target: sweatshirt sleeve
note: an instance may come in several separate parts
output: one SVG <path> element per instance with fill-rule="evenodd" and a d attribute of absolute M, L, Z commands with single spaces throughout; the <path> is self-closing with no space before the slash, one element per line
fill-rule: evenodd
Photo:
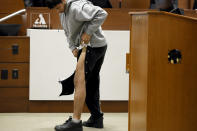
<path fill-rule="evenodd" d="M 76 45 L 75 47 L 74 45 L 69 43 L 69 47 L 72 52 L 74 49 L 76 49 Z"/>
<path fill-rule="evenodd" d="M 67 34 L 66 36 L 66 32 L 65 34 L 67 39 L 67 41 L 69 45 L 70 50 L 72 51 L 77 48 L 74 43 L 73 43 L 69 40 Z"/>
<path fill-rule="evenodd" d="M 76 47 L 73 42 L 71 42 L 68 38 L 68 34 L 65 29 L 64 31 L 66 38 L 67 41 L 69 45 L 70 50 L 73 51 Z M 63 21 L 65 21 L 65 17 L 64 13 L 61 13 L 59 14 L 60 20 L 62 27 L 64 27 L 64 25 Z"/>
<path fill-rule="evenodd" d="M 85 3 L 81 8 L 77 8 L 76 11 L 75 19 L 79 21 L 82 21 L 87 22 L 87 29 L 86 27 L 85 32 L 89 35 L 91 35 L 98 30 L 98 29 L 104 22 L 107 16 L 108 15 L 106 11 L 99 7 L 88 3 Z"/>

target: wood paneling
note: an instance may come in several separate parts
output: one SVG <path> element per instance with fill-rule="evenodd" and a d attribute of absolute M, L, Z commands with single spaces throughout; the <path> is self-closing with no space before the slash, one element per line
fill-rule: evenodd
<path fill-rule="evenodd" d="M 150 0 L 126 0 L 124 1 L 123 2 L 123 7 L 133 9 L 149 9 L 150 5 Z"/>
<path fill-rule="evenodd" d="M 126 9 L 124 8 L 129 9 L 149 9 L 150 4 L 150 0 L 110 0 L 112 4 L 113 8 L 119 8 L 119 2 L 122 1 L 121 3 L 122 3 L 121 9 Z"/>
<path fill-rule="evenodd" d="M 187 0 L 178 0 L 178 7 L 181 8 L 185 9 L 189 9 L 189 1 Z"/>
<path fill-rule="evenodd" d="M 169 15 L 164 15 L 159 18 L 157 15 L 152 15 L 149 22 L 154 24 L 149 26 L 151 30 L 150 33 L 150 37 L 151 41 L 149 51 L 153 54 L 148 56 L 150 60 L 149 65 L 149 87 L 148 89 L 149 93 L 148 105 L 147 109 L 149 110 L 147 117 L 148 124 L 148 130 L 153 130 L 157 129 L 157 131 L 164 130 L 173 131 L 177 130 L 182 131 L 186 131 L 193 130 L 197 129 L 197 125 L 193 123 L 197 122 L 197 118 L 192 116 L 197 116 L 197 95 L 193 92 L 197 92 L 197 86 L 196 82 L 197 78 L 197 69 L 196 71 L 197 62 L 191 60 L 197 56 L 197 52 L 195 51 L 197 48 L 196 40 L 197 26 L 197 19 L 195 20 L 187 18 Z M 180 49 L 183 58 L 181 64 L 174 65 L 167 63 L 167 55 L 168 51 L 174 49 Z M 155 33 L 157 32 L 161 32 L 162 29 L 162 33 Z M 157 43 L 160 41 L 160 44 Z"/>
<path fill-rule="evenodd" d="M 0 88 L 3 87 L 13 87 L 17 88 L 18 86 L 18 88 L 23 87 L 29 87 L 29 63 L 0 63 L 0 71 L 3 70 L 8 70 L 8 79 L 1 79 L 0 77 Z M 12 78 L 13 72 L 11 71 L 16 70 L 18 71 L 18 79 L 14 79 Z"/>
<path fill-rule="evenodd" d="M 104 30 L 129 30 L 129 17 L 128 12 L 131 10 L 127 9 L 121 9 L 123 10 L 117 9 L 105 9 L 108 13 L 109 14 L 108 17 L 102 26 Z M 60 19 L 57 11 L 55 10 L 50 10 L 47 8 L 32 7 L 27 9 L 27 27 L 30 28 L 31 28 L 32 22 L 30 21 L 31 13 L 50 13 L 50 28 L 53 29 L 62 29 L 60 22 Z"/>
<path fill-rule="evenodd" d="M 0 6 L 1 4 L 0 9 L 0 13 L 13 13 L 14 12 L 25 8 L 24 4 L 24 0 L 0 0 Z"/>
<path fill-rule="evenodd" d="M 0 88 L 0 112 L 2 113 L 6 112 L 4 113 L 11 112 L 28 112 L 28 100 L 29 92 L 28 88 Z"/>
<path fill-rule="evenodd" d="M 104 9 L 108 12 L 108 16 L 107 18 L 102 26 L 103 30 L 129 30 L 130 28 L 130 21 L 129 12 L 133 12 L 148 11 L 152 11 L 154 10 L 144 9 Z"/>
<path fill-rule="evenodd" d="M 111 2 L 113 6 L 113 8 L 119 8 L 119 1 L 122 1 L 122 8 L 120 9 L 149 9 L 150 5 L 150 0 L 111 0 Z"/>
<path fill-rule="evenodd" d="M 73 101 L 29 101 L 29 112 L 73 112 Z M 126 101 L 101 101 L 101 108 L 103 112 L 128 112 L 128 102 Z M 88 110 L 87 106 L 85 106 L 83 112 L 88 112 Z"/>
<path fill-rule="evenodd" d="M 196 82 L 197 78 L 197 61 L 192 59 L 197 57 L 197 46 L 196 42 L 197 26 L 197 19 L 164 12 L 142 12 L 140 13 L 132 13 L 132 26 L 131 33 L 132 31 L 131 52 L 131 69 L 132 73 L 131 75 L 130 100 L 129 102 L 130 106 L 129 111 L 130 123 L 130 131 L 137 131 L 141 130 L 146 131 L 192 131 L 197 129 L 196 120 L 197 122 L 197 94 L 196 96 L 197 86 Z M 181 64 L 170 64 L 168 61 L 168 51 L 173 49 L 179 49 L 182 54 L 182 59 Z"/>
<path fill-rule="evenodd" d="M 1 64 L 3 62 L 29 62 L 30 53 L 30 49 L 29 44 L 30 40 L 29 37 L 20 37 L 10 36 L 8 37 L 0 36 L 0 60 Z M 18 46 L 18 54 L 13 54 L 13 46 Z"/>
<path fill-rule="evenodd" d="M 102 26 L 103 30 L 129 30 L 129 17 L 128 13 L 131 11 L 137 11 L 135 12 L 142 11 L 147 11 L 147 9 L 104 9 L 108 12 L 108 16 L 107 18 Z M 50 17 L 51 24 L 50 25 L 51 29 L 62 29 L 60 22 L 60 19 L 58 14 L 57 11 L 53 10 L 50 10 L 46 8 L 32 7 L 27 9 L 27 27 L 30 28 L 31 28 L 32 23 L 30 21 L 31 18 L 29 17 L 31 16 L 30 13 L 49 13 L 51 14 Z"/>
<path fill-rule="evenodd" d="M 193 9 L 194 1 L 196 0 L 190 0 L 190 8 L 188 9 Z"/>
<path fill-rule="evenodd" d="M 191 2 L 193 1 L 189 0 L 178 0 L 178 7 L 180 8 L 187 9 L 191 9 Z"/>
<path fill-rule="evenodd" d="M 128 9 L 104 9 L 108 12 L 108 16 L 107 18 L 102 26 L 103 30 L 129 30 L 129 14 L 128 14 L 130 10 Z"/>
<path fill-rule="evenodd" d="M 121 0 L 110 0 L 111 3 L 113 8 L 119 8 L 119 1 Z"/>
<path fill-rule="evenodd" d="M 179 8 L 188 9 L 193 9 L 194 1 L 195 0 L 178 0 L 178 6 Z"/>
<path fill-rule="evenodd" d="M 32 14 L 38 13 L 36 14 L 45 13 L 46 13 L 50 15 L 50 29 L 61 29 L 60 22 L 59 14 L 58 14 L 57 10 L 51 10 L 46 7 L 30 7 L 28 8 L 27 9 L 27 28 L 32 28 L 32 26 L 34 22 L 35 21 L 31 21 Z M 48 22 L 47 20 L 46 22 Z"/>

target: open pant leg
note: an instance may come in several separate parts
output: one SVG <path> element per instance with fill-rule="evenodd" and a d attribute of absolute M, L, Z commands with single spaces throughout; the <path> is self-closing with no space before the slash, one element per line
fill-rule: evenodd
<path fill-rule="evenodd" d="M 84 65 L 85 70 L 85 74 L 86 90 L 86 97 L 85 101 L 91 114 L 96 117 L 99 117 L 104 114 L 101 112 L 100 105 L 100 94 L 99 90 L 100 82 L 100 78 L 99 74 L 103 63 L 107 46 L 102 47 L 96 48 L 87 47 L 85 61 L 85 67 Z M 62 81 L 61 80 L 62 87 L 62 91 L 60 95 L 69 95 L 73 93 L 74 89 L 74 81 L 75 71 L 70 77 Z M 81 53 L 81 49 L 78 54 L 78 60 Z"/>
<path fill-rule="evenodd" d="M 95 48 L 87 47 L 86 53 L 85 64 L 85 78 L 87 91 L 90 95 L 88 98 L 92 98 L 91 97 L 91 91 L 93 95 L 94 93 L 94 92 L 98 92 L 98 93 L 95 93 L 94 97 L 99 98 L 99 91 L 100 78 L 99 75 L 100 71 L 104 58 L 107 47 L 108 46 L 104 46 L 104 47 Z M 60 96 L 64 95 L 68 95 L 73 94 L 74 90 L 74 81 L 75 71 L 71 76 L 66 79 L 62 81 L 58 81 L 62 84 L 62 91 L 60 95 Z M 80 53 L 81 55 L 81 51 L 80 49 L 78 55 L 77 59 L 79 59 Z"/>

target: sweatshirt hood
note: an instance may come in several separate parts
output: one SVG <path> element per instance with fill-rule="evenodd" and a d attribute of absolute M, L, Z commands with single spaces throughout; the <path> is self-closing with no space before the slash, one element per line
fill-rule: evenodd
<path fill-rule="evenodd" d="M 66 13 L 67 11 L 67 10 L 72 2 L 78 1 L 80 0 L 66 0 L 65 11 Z"/>

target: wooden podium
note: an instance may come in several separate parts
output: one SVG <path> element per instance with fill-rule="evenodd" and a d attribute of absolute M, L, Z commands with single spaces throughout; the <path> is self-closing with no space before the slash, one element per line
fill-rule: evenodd
<path fill-rule="evenodd" d="M 129 131 L 195 131 L 197 128 L 197 62 L 197 19 L 164 12 L 155 12 L 140 12 L 130 13 L 131 19 L 131 32 L 130 55 L 127 65 L 129 65 L 130 75 L 129 106 Z"/>

